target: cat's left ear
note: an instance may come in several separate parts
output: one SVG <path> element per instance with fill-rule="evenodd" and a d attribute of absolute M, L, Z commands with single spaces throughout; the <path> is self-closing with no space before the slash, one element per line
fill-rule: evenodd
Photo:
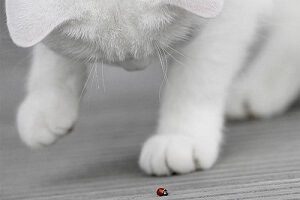
<path fill-rule="evenodd" d="M 42 40 L 51 32 L 58 26 L 66 21 L 71 19 L 75 17 L 76 12 L 75 8 L 75 4 L 76 0 L 6 0 L 6 7 L 7 23 L 10 34 L 12 39 L 18 46 L 25 47 L 30 47 L 34 45 Z"/>
<path fill-rule="evenodd" d="M 168 4 L 176 6 L 182 8 L 195 14 L 202 17 L 207 18 L 212 18 L 217 16 L 221 12 L 223 8 L 224 0 L 152 0 L 154 1 L 161 4 Z"/>

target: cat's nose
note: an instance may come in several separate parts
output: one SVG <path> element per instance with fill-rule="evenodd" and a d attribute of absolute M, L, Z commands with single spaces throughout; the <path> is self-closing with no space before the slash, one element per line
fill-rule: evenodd
<path fill-rule="evenodd" d="M 120 66 L 124 68 L 125 70 L 130 71 L 144 70 L 146 68 L 151 64 L 151 59 L 145 58 L 147 59 L 139 59 L 141 60 L 132 59 L 124 61 L 121 64 L 120 62 Z"/>

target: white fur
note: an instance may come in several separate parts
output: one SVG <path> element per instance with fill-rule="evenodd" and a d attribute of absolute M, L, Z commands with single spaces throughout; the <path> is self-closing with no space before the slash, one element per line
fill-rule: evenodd
<path fill-rule="evenodd" d="M 183 4 L 179 1 L 104 0 L 66 1 L 56 0 L 50 1 L 42 0 L 36 5 L 33 1 L 7 0 L 8 25 L 14 42 L 22 46 L 31 46 L 42 40 L 36 47 L 32 69 L 29 79 L 28 96 L 20 108 L 18 116 L 18 125 L 21 137 L 30 146 L 37 147 L 53 143 L 60 137 L 70 131 L 76 121 L 79 98 L 84 83 L 86 63 L 95 62 L 118 63 L 129 70 L 142 69 L 151 57 L 158 53 L 168 55 L 173 61 L 169 68 L 168 79 L 163 98 L 158 127 L 155 135 L 148 139 L 142 150 L 139 162 L 142 169 L 148 174 L 161 175 L 169 175 L 173 173 L 187 173 L 199 169 L 208 169 L 216 162 L 222 141 L 222 133 L 225 110 L 227 115 L 236 118 L 242 118 L 252 114 L 261 117 L 274 115 L 286 110 L 289 104 L 297 97 L 300 88 L 298 58 L 297 54 L 300 50 L 299 27 L 295 20 L 300 18 L 298 10 L 300 4 L 298 0 L 283 1 L 279 0 L 225 0 L 223 8 L 223 0 L 191 0 L 191 4 Z M 256 56 L 253 62 L 247 62 L 249 55 L 249 49 L 255 42 L 262 28 L 268 30 L 269 34 L 260 54 Z M 222 7 L 224 11 L 215 19 L 204 19 L 200 17 L 214 17 L 220 12 Z M 69 12 L 64 12 L 66 4 Z"/>
<path fill-rule="evenodd" d="M 85 76 L 85 71 L 81 64 L 76 63 L 56 54 L 56 53 L 50 50 L 42 44 L 39 44 L 35 49 L 33 62 L 28 84 L 28 95 L 22 104 L 19 109 L 17 120 L 19 132 L 21 137 L 26 144 L 34 148 L 36 148 L 54 143 L 59 138 L 71 131 L 77 119 L 78 112 L 79 100 Z"/>
<path fill-rule="evenodd" d="M 287 4 L 278 0 L 274 7 L 274 13 L 271 20 L 266 23 L 272 31 L 268 34 L 268 38 L 265 45 L 255 61 L 241 74 L 237 78 L 232 85 L 227 103 L 227 108 L 226 113 L 229 118 L 234 119 L 244 119 L 248 117 L 268 118 L 281 113 L 288 109 L 291 103 L 298 97 L 300 89 L 300 81 L 299 77 L 300 73 L 300 59 L 299 55 L 300 45 L 300 38 L 298 37 L 300 29 L 298 8 L 299 4 L 297 1 L 291 1 Z"/>

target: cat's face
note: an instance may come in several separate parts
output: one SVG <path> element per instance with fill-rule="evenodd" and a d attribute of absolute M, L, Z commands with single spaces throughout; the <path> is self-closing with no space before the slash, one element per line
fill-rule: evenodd
<path fill-rule="evenodd" d="M 140 2 L 140 0 L 102 0 L 102 2 L 96 0 L 90 5 L 85 4 L 78 7 L 82 8 L 86 6 L 83 10 L 81 16 L 77 14 L 76 18 L 64 24 L 50 34 L 43 42 L 57 51 L 66 55 L 90 61 L 120 62 L 125 60 L 138 59 L 142 59 L 151 55 L 161 46 L 170 45 L 180 39 L 184 38 L 189 34 L 192 20 L 186 16 L 188 13 L 181 9 L 164 6 L 158 7 L 154 7 L 149 4 Z M 106 1 L 105 6 L 101 4 Z"/>
<path fill-rule="evenodd" d="M 6 5 L 8 25 L 12 38 L 17 45 L 24 47 L 30 47 L 41 41 L 45 43 L 53 49 L 63 54 L 87 61 L 94 61 L 116 62 L 133 59 L 141 59 L 154 53 L 156 48 L 169 45 L 183 38 L 188 34 L 192 25 L 191 15 L 187 16 L 188 11 L 203 17 L 214 17 L 220 12 L 223 4 L 223 0 L 111 0 L 30 0 L 6 0 Z"/>

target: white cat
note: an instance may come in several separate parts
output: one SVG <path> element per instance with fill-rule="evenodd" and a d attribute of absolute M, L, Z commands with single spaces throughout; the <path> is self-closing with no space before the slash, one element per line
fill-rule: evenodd
<path fill-rule="evenodd" d="M 24 142 L 32 147 L 38 147 L 54 143 L 57 139 L 71 131 L 77 118 L 79 99 L 85 80 L 86 64 L 95 62 L 120 63 L 130 69 L 136 69 L 143 60 L 150 58 L 158 52 L 168 55 L 173 61 L 169 68 L 168 81 L 165 89 L 157 132 L 144 145 L 139 162 L 142 169 L 148 174 L 161 175 L 169 175 L 173 173 L 187 173 L 199 169 L 208 169 L 216 162 L 220 150 L 224 117 L 225 113 L 232 118 L 245 118 L 249 116 L 268 117 L 281 113 L 297 98 L 300 87 L 300 58 L 298 54 L 300 50 L 299 0 L 113 0 L 6 0 L 7 21 L 11 36 L 15 43 L 22 47 L 30 47 L 35 45 L 33 62 L 28 84 L 28 95 L 20 107 L 17 120 L 20 134 Z M 255 46 L 256 54 L 251 53 Z"/>

